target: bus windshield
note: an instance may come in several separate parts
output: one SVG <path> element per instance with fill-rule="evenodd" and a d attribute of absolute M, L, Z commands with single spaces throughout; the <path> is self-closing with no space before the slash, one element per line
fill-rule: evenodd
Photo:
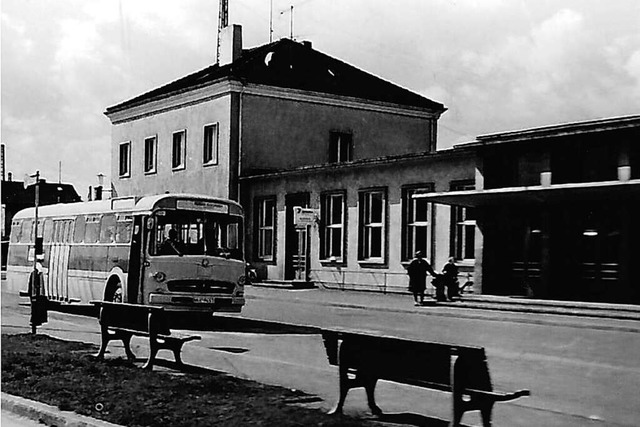
<path fill-rule="evenodd" d="M 178 210 L 159 210 L 154 213 L 155 223 L 149 251 L 151 255 L 159 256 L 176 255 L 180 256 L 187 255 L 206 255 L 243 260 L 241 237 L 242 233 L 242 218 L 238 216 L 205 212 Z"/>

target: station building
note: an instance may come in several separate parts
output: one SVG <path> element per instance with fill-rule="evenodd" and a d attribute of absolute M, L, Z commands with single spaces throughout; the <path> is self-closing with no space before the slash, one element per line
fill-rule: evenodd
<path fill-rule="evenodd" d="M 484 294 L 507 295 L 547 299 L 640 304 L 640 277 L 636 268 L 640 263 L 640 224 L 637 217 L 640 198 L 640 116 L 636 115 L 557 125 L 481 136 L 465 147 L 475 151 L 475 190 L 432 193 L 424 196 L 425 200 L 473 209 L 477 226 L 475 281 L 476 289 Z"/>
<path fill-rule="evenodd" d="M 172 192 L 198 193 L 237 200 L 244 206 L 246 217 L 246 259 L 255 266 L 261 280 L 311 281 L 350 289 L 407 290 L 405 266 L 417 250 L 422 250 L 436 268 L 441 267 L 450 255 L 457 257 L 462 270 L 473 275 L 475 230 L 472 210 L 465 207 L 434 206 L 418 196 L 427 193 L 474 188 L 474 149 L 464 147 L 437 152 L 437 122 L 445 106 L 315 50 L 310 43 L 284 39 L 251 49 L 243 49 L 241 27 L 229 26 L 221 34 L 221 55 L 218 63 L 109 108 L 104 112 L 112 123 L 112 173 L 115 195 L 145 195 Z"/>

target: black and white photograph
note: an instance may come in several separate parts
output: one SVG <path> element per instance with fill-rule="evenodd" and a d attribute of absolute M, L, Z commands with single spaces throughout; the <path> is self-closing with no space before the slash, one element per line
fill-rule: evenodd
<path fill-rule="evenodd" d="M 212 426 L 632 427 L 640 425 L 640 268 L 640 149 L 640 1 L 626 0 L 4 0 L 0 3 L 1 281 L 1 426 L 173 427 Z"/>

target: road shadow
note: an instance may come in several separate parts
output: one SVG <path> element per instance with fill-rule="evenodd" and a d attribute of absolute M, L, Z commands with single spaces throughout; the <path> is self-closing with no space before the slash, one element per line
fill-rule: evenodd
<path fill-rule="evenodd" d="M 429 417 L 421 414 L 411 413 L 385 413 L 375 418 L 378 421 L 386 423 L 423 427 L 447 427 L 451 424 L 449 421 L 434 417 Z M 460 424 L 460 427 L 469 427 L 468 425 Z"/>

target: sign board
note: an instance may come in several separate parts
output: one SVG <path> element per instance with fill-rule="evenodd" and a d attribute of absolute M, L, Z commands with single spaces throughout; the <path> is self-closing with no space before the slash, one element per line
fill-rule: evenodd
<path fill-rule="evenodd" d="M 177 200 L 176 205 L 176 209 L 197 210 L 216 213 L 222 213 L 226 214 L 229 213 L 229 206 L 225 204 L 208 201 L 196 200 Z"/>
<path fill-rule="evenodd" d="M 316 210 L 308 208 L 304 208 L 297 206 L 293 207 L 294 217 L 294 225 L 297 227 L 303 227 L 313 225 L 317 222 L 318 216 Z"/>

